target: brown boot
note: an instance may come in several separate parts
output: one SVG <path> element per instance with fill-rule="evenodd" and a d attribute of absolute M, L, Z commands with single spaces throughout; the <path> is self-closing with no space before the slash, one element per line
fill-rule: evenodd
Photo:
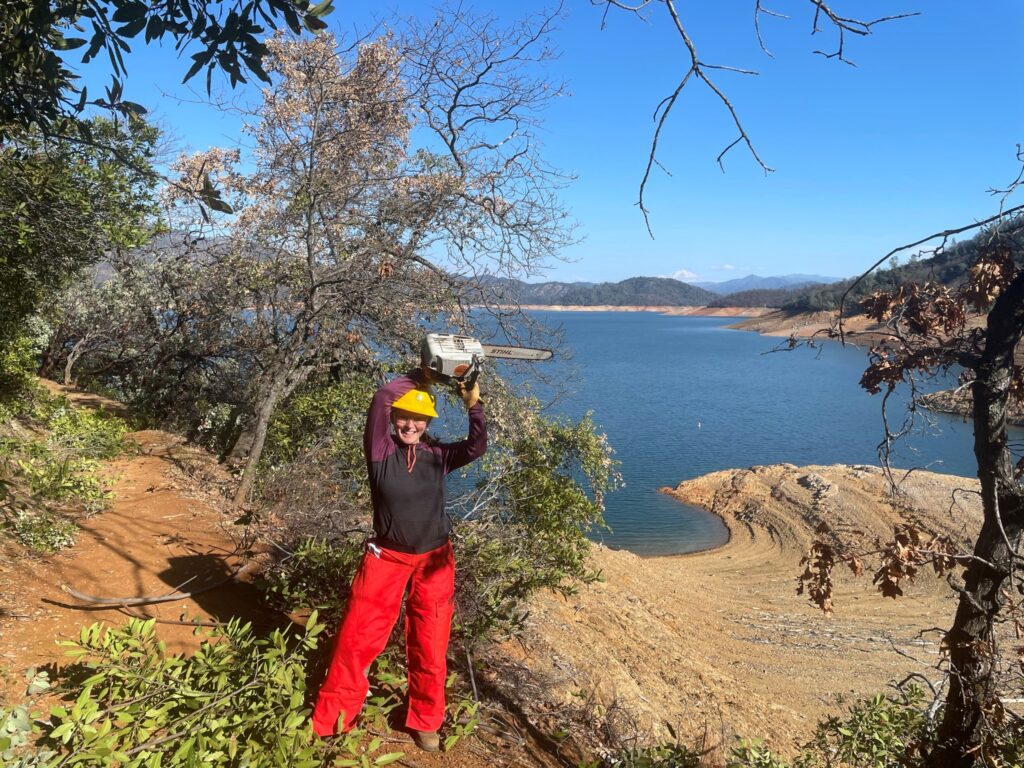
<path fill-rule="evenodd" d="M 440 741 L 437 731 L 424 731 L 412 730 L 411 732 L 415 743 L 421 750 L 431 752 L 436 752 L 440 751 Z"/>

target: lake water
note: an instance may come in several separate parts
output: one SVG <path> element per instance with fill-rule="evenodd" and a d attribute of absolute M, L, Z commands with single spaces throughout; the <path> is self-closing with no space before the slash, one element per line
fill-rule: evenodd
<path fill-rule="evenodd" d="M 648 555 L 691 552 L 723 543 L 726 533 L 719 519 L 659 493 L 657 489 L 716 470 L 784 462 L 796 464 L 878 464 L 877 446 L 882 437 L 881 396 L 870 396 L 857 385 L 867 361 L 864 351 L 827 342 L 822 349 L 768 354 L 781 340 L 724 328 L 736 318 L 672 317 L 643 312 L 535 312 L 537 318 L 564 331 L 566 345 L 573 350 L 573 361 L 545 363 L 545 371 L 565 382 L 570 393 L 553 404 L 551 412 L 577 417 L 589 410 L 615 447 L 626 487 L 608 496 L 606 518 L 614 531 L 597 536 L 609 546 Z M 971 427 L 957 417 L 931 413 L 929 420 L 896 447 L 892 466 L 922 466 L 937 472 L 974 476 Z M 902 408 L 890 403 L 891 412 L 902 418 Z"/>

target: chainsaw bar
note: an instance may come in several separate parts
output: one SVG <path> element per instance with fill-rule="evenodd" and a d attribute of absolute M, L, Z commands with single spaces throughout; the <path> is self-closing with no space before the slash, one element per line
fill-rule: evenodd
<path fill-rule="evenodd" d="M 541 361 L 551 359 L 553 355 L 553 351 L 546 349 L 525 347 L 506 345 L 498 345 L 483 343 L 482 346 L 487 357 L 492 358 L 524 360 L 531 361 Z"/>
<path fill-rule="evenodd" d="M 552 350 L 499 344 L 483 344 L 478 339 L 464 335 L 431 333 L 425 336 L 421 345 L 421 359 L 422 365 L 442 377 L 472 384 L 480 373 L 481 367 L 486 359 L 518 360 L 532 362 L 548 360 L 554 356 Z"/>

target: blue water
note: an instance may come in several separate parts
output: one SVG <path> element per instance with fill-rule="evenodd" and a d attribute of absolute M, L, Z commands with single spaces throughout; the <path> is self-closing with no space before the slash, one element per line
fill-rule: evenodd
<path fill-rule="evenodd" d="M 608 496 L 606 518 L 614 531 L 596 536 L 610 546 L 648 555 L 690 552 L 721 544 L 727 533 L 718 518 L 675 501 L 657 490 L 715 470 L 783 462 L 797 464 L 878 464 L 877 446 L 882 437 L 881 396 L 870 396 L 857 384 L 866 364 L 865 351 L 828 342 L 820 352 L 804 350 L 768 354 L 781 340 L 725 328 L 734 318 L 671 317 L 642 312 L 536 312 L 535 316 L 551 326 L 560 326 L 574 359 L 546 364 L 545 373 L 561 381 L 569 390 L 549 407 L 552 413 L 578 417 L 590 410 L 615 447 L 626 487 Z M 892 466 L 922 466 L 936 472 L 974 476 L 971 427 L 956 417 L 934 414 L 895 448 Z M 890 411 L 902 419 L 900 403 L 890 403 Z M 934 382 L 932 388 L 940 388 L 947 382 Z"/>

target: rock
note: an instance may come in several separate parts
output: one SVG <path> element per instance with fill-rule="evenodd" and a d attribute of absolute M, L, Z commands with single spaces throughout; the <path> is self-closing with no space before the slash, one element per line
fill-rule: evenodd
<path fill-rule="evenodd" d="M 834 490 L 834 485 L 817 474 L 809 473 L 798 478 L 797 481 L 801 486 L 808 489 L 817 494 L 824 495 Z"/>

